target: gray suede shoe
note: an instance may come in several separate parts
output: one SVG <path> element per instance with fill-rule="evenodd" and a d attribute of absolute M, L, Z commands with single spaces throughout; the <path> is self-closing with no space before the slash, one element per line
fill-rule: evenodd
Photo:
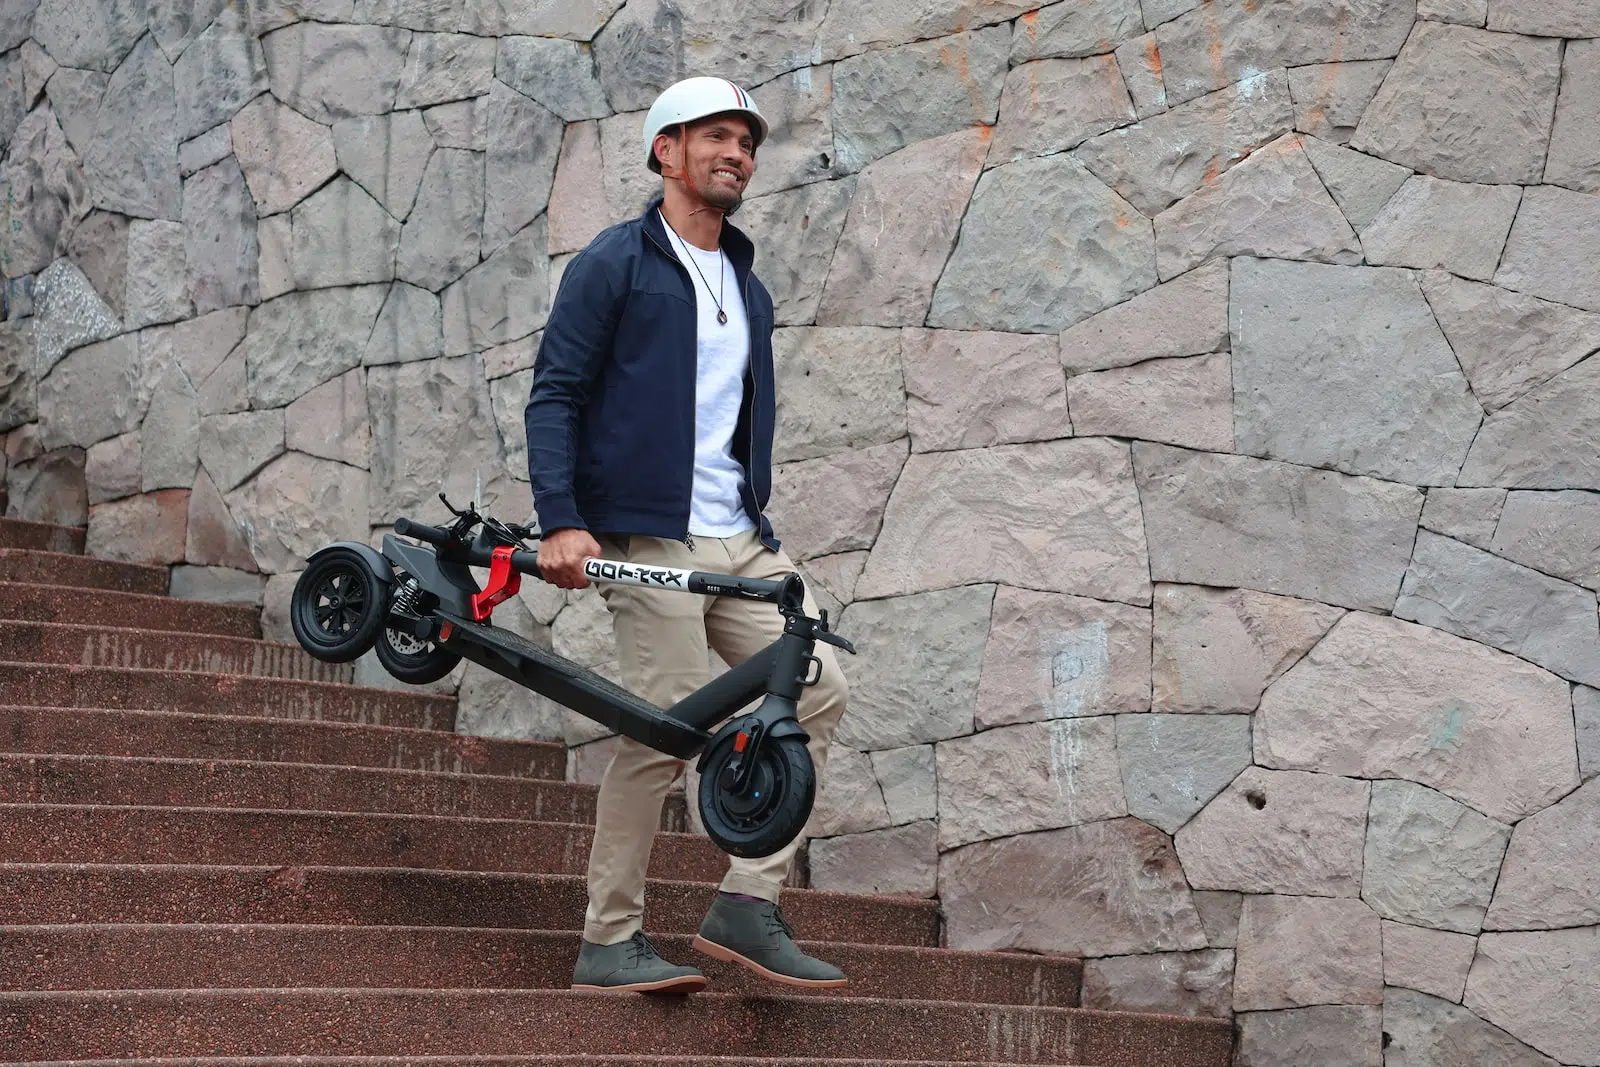
<path fill-rule="evenodd" d="M 716 959 L 737 963 L 771 980 L 788 985 L 812 988 L 832 988 L 846 986 L 847 978 L 837 967 L 804 954 L 792 940 L 793 931 L 774 902 L 737 900 L 719 893 L 704 919 L 691 947 Z"/>
<path fill-rule="evenodd" d="M 627 940 L 606 946 L 583 941 L 573 975 L 572 989 L 583 990 L 688 993 L 703 989 L 708 982 L 696 968 L 673 965 L 662 959 L 651 941 L 640 931 Z"/>

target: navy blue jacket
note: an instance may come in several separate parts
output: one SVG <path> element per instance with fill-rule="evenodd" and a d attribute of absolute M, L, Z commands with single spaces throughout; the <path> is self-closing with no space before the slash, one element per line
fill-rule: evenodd
<path fill-rule="evenodd" d="M 567 264 L 536 356 L 525 423 L 530 478 L 539 527 L 545 534 L 564 527 L 584 528 L 596 533 L 635 534 L 682 540 L 688 538 L 696 431 L 697 313 L 692 275 L 673 252 L 655 200 L 640 217 L 607 228 Z M 763 512 L 770 495 L 775 396 L 771 340 L 774 317 L 771 297 L 753 273 L 754 245 L 741 231 L 724 222 L 721 242 L 739 280 L 739 292 L 726 298 L 744 300 L 750 327 L 750 358 L 731 452 L 746 472 L 740 496 L 767 547 L 779 545 Z"/>

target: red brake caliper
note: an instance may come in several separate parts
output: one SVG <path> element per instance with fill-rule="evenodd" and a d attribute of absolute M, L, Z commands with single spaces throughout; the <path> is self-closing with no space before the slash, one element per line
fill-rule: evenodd
<path fill-rule="evenodd" d="M 494 607 L 517 593 L 520 587 L 521 574 L 512 567 L 511 558 L 514 549 L 509 546 L 499 546 L 492 551 L 490 573 L 486 587 L 470 599 L 474 622 L 487 622 L 490 618 Z"/>

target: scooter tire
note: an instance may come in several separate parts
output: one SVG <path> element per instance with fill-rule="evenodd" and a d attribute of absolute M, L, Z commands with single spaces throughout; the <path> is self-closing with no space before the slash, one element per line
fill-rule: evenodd
<path fill-rule="evenodd" d="M 289 612 L 292 630 L 302 647 L 314 657 L 327 662 L 341 663 L 356 660 L 370 650 L 388 613 L 388 589 L 361 555 L 346 548 L 335 548 L 316 556 L 298 579 L 292 594 Z"/>
<path fill-rule="evenodd" d="M 799 835 L 810 815 L 816 794 L 816 775 L 808 748 L 799 736 L 766 740 L 759 754 L 754 781 L 744 796 L 736 796 L 720 784 L 724 770 L 734 757 L 735 731 L 727 730 L 714 741 L 699 782 L 699 805 L 702 822 L 710 839 L 725 852 L 741 858 L 757 858 L 779 852 Z"/>
<path fill-rule="evenodd" d="M 415 685 L 428 684 L 446 677 L 462 659 L 459 654 L 440 647 L 429 641 L 421 651 L 403 651 L 395 647 L 392 636 L 397 632 L 386 627 L 378 633 L 373 648 L 380 665 L 393 677 L 400 681 Z"/>

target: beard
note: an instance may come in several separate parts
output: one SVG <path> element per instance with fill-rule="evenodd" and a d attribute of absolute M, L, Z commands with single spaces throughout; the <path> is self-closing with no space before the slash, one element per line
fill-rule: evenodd
<path fill-rule="evenodd" d="M 727 216 L 733 215 L 742 204 L 744 185 L 737 189 L 729 189 L 708 173 L 704 184 L 697 190 L 700 197 L 707 204 L 720 210 Z"/>

